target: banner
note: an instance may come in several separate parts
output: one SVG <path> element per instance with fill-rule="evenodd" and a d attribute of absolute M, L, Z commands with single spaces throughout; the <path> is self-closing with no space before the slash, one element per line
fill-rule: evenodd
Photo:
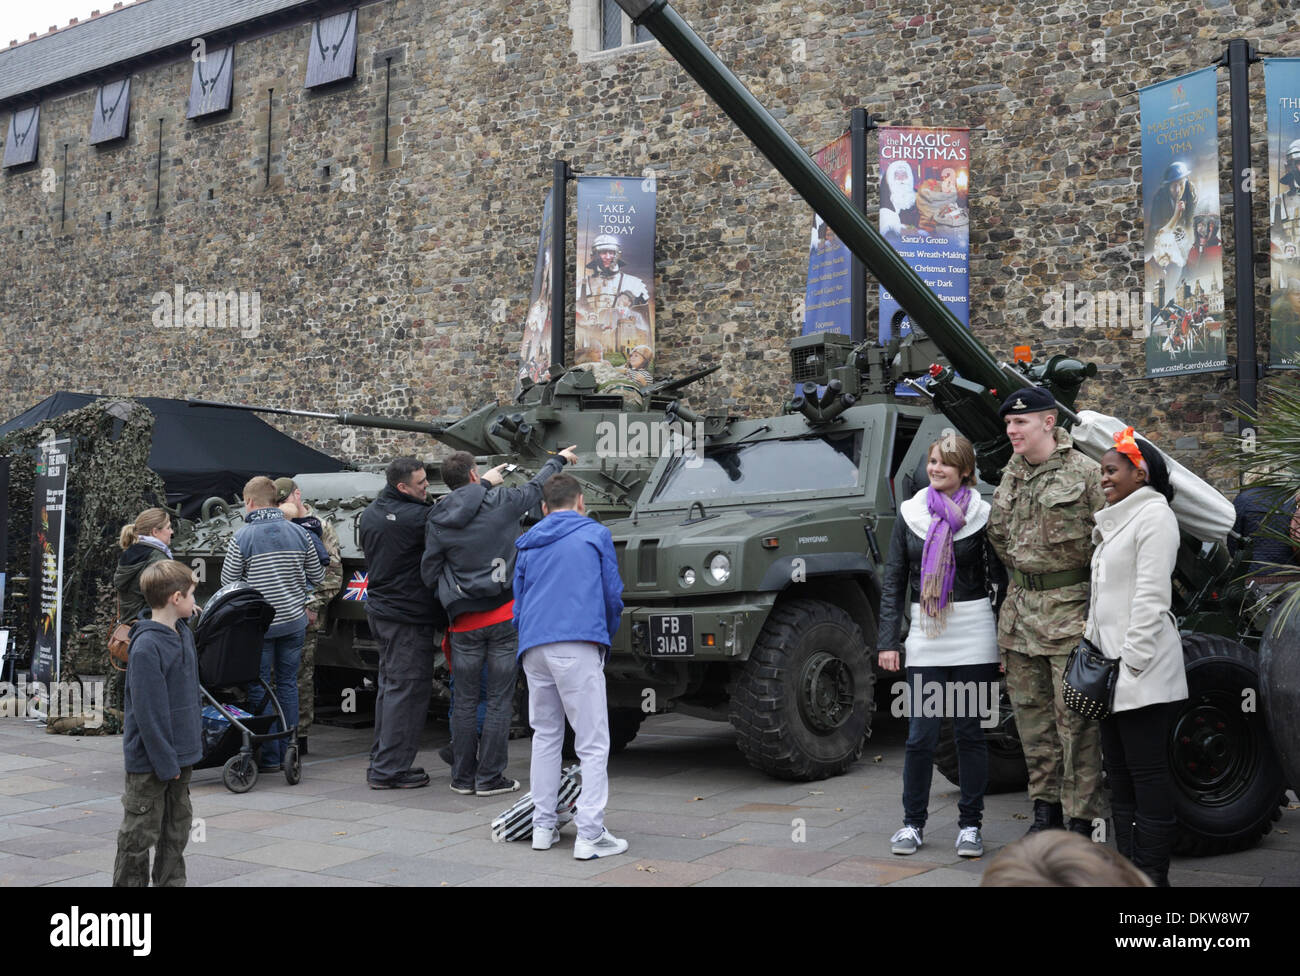
<path fill-rule="evenodd" d="M 592 370 L 601 389 L 628 388 L 639 391 L 651 382 L 654 357 L 654 258 L 656 211 L 656 187 L 654 179 L 579 177 L 577 181 L 577 280 L 575 310 L 575 363 Z"/>
<path fill-rule="evenodd" d="M 1225 333 L 1219 181 L 1216 70 L 1208 68 L 1146 88 L 1140 92 L 1142 147 L 1145 282 L 1144 303 L 1147 320 L 1146 375 L 1150 377 L 1219 370 L 1227 367 Z"/>
<path fill-rule="evenodd" d="M 550 364 L 552 327 L 551 314 L 551 275 L 552 263 L 555 259 L 552 245 L 553 231 L 553 203 L 554 189 L 548 191 L 544 205 L 529 308 L 525 323 L 520 355 L 520 366 L 516 386 L 516 393 L 521 387 L 521 382 L 525 377 L 537 383 L 547 374 Z"/>
<path fill-rule="evenodd" d="M 8 500 L 10 473 L 10 457 L 0 457 L 0 617 L 3 617 L 3 610 L 5 603 L 8 561 Z"/>
<path fill-rule="evenodd" d="M 71 450 L 70 441 L 49 439 L 40 443 L 33 483 L 33 533 L 29 595 L 34 643 L 31 665 L 32 681 L 46 683 L 59 680 L 61 650 L 63 558 L 67 474 Z"/>
<path fill-rule="evenodd" d="M 1264 59 L 1264 72 L 1268 118 L 1271 294 L 1271 340 L 1269 362 L 1271 366 L 1300 366 L 1300 59 Z"/>
<path fill-rule="evenodd" d="M 968 197 L 970 169 L 969 129 L 963 128 L 891 127 L 879 128 L 880 203 L 880 232 L 963 324 L 969 326 L 969 220 Z M 879 339 L 886 343 L 891 336 L 891 322 L 902 309 L 882 285 L 880 292 Z M 911 331 L 910 321 L 904 315 L 900 322 L 899 336 Z"/>
<path fill-rule="evenodd" d="M 853 311 L 851 297 L 851 252 L 819 215 L 814 214 L 814 223 L 809 248 L 809 266 L 804 303 L 802 335 L 830 332 L 850 335 Z M 814 155 L 814 161 L 847 196 L 851 196 L 852 153 L 850 133 L 846 133 Z"/>

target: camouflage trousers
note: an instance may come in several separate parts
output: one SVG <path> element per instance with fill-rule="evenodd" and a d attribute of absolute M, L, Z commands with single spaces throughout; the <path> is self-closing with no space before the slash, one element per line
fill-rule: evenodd
<path fill-rule="evenodd" d="M 314 678 L 315 656 L 319 632 L 310 626 L 305 633 L 298 679 L 299 717 L 298 724 L 298 734 L 300 738 L 308 738 L 314 717 Z"/>
<path fill-rule="evenodd" d="M 1101 785 L 1102 768 L 1099 724 L 1084 718 L 1066 707 L 1062 697 L 1062 685 L 1067 655 L 1027 655 L 1003 649 L 1007 686 L 1028 770 L 1028 791 L 1030 799 L 1062 804 L 1064 816 L 1087 820 L 1107 816 L 1107 803 Z"/>
<path fill-rule="evenodd" d="M 185 887 L 186 873 L 183 855 L 192 827 L 192 808 L 189 790 L 192 767 L 183 767 L 178 779 L 165 782 L 152 773 L 126 773 L 126 786 L 122 801 L 125 813 L 119 833 L 112 883 L 114 887 L 148 887 L 150 879 L 150 850 L 156 847 L 152 876 L 154 887 Z"/>

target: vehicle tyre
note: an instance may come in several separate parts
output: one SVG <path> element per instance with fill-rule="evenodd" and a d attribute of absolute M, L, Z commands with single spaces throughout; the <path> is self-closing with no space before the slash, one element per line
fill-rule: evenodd
<path fill-rule="evenodd" d="M 297 785 L 301 780 L 301 758 L 299 749 L 297 745 L 291 745 L 286 748 L 283 764 L 283 773 L 289 786 Z"/>
<path fill-rule="evenodd" d="M 647 714 L 638 708 L 609 708 L 609 715 L 610 753 L 618 753 L 624 750 L 627 746 L 637 735 L 642 722 Z"/>
<path fill-rule="evenodd" d="M 1014 714 L 1003 677 L 1000 683 L 1000 695 L 997 725 L 985 730 L 985 739 L 988 750 L 988 782 L 985 794 L 1024 792 L 1028 784 L 1028 771 L 1014 718 Z M 939 772 L 954 785 L 959 785 L 958 755 L 951 720 L 945 719 L 942 725 L 939 742 L 934 757 L 934 763 Z"/>
<path fill-rule="evenodd" d="M 732 689 L 729 719 L 737 733 L 737 744 L 751 765 L 777 778 L 801 781 L 822 779 L 844 773 L 860 755 L 869 732 L 874 704 L 874 673 L 860 628 L 847 612 L 832 604 L 812 599 L 797 599 L 778 604 L 770 614 Z"/>
<path fill-rule="evenodd" d="M 1174 848 L 1176 854 L 1198 856 L 1228 853 L 1254 846 L 1281 816 L 1286 784 L 1265 720 L 1258 657 L 1233 639 L 1213 634 L 1193 633 L 1183 634 L 1183 648 L 1189 694 L 1186 701 L 1176 703 L 1171 718 L 1168 741 L 1175 811 L 1180 830 Z"/>
<path fill-rule="evenodd" d="M 1265 712 L 1285 781 L 1294 788 L 1300 788 L 1300 615 L 1292 613 L 1280 627 L 1271 622 L 1266 629 L 1260 652 L 1260 670 Z M 1278 617 L 1282 611 L 1275 609 L 1273 617 Z"/>
<path fill-rule="evenodd" d="M 245 793 L 252 789 L 258 777 L 258 770 L 256 762 L 251 754 L 237 753 L 225 762 L 223 769 L 222 778 L 225 786 L 232 792 L 238 794 Z"/>

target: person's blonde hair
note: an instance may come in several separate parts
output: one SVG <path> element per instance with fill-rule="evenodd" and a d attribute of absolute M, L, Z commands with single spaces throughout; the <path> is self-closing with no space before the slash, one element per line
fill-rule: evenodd
<path fill-rule="evenodd" d="M 976 456 L 972 443 L 966 438 L 949 430 L 944 432 L 942 436 L 931 443 L 927 449 L 926 456 L 927 463 L 932 452 L 937 446 L 942 463 L 956 468 L 960 473 L 964 471 L 961 484 L 972 486 L 976 485 Z"/>
<path fill-rule="evenodd" d="M 1153 887 L 1152 883 L 1144 873 L 1120 854 L 1079 834 L 1063 830 L 1045 830 L 1025 837 L 1007 846 L 988 865 L 979 884 L 983 887 Z"/>
<path fill-rule="evenodd" d="M 193 570 L 184 564 L 174 560 L 160 560 L 147 567 L 140 575 L 140 589 L 145 600 L 152 610 L 159 610 L 165 607 L 174 593 L 187 594 L 196 583 Z"/>
<path fill-rule="evenodd" d="M 268 476 L 256 476 L 248 481 L 243 488 L 242 497 L 246 505 L 252 503 L 260 507 L 274 506 L 276 503 L 277 489 L 274 483 Z"/>
<path fill-rule="evenodd" d="M 127 523 L 122 527 L 119 538 L 121 548 L 125 549 L 138 542 L 140 537 L 144 535 L 155 535 L 170 522 L 170 514 L 164 508 L 154 507 L 145 510 L 138 515 L 133 523 Z"/>

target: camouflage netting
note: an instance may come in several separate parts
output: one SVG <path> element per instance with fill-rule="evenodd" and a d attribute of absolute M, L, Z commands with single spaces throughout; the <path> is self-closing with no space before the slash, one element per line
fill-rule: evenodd
<path fill-rule="evenodd" d="M 117 539 L 122 525 L 135 519 L 139 512 L 165 498 L 163 481 L 147 466 L 155 417 L 135 400 L 103 400 L 0 439 L 0 454 L 12 456 L 9 496 L 9 580 L 30 574 L 34 468 L 40 442 L 53 430 L 58 439 L 70 438 L 72 453 L 68 476 L 64 544 L 61 681 L 94 675 L 106 677 L 107 711 L 102 731 L 120 731 L 121 677 L 109 664 L 105 638 L 117 608 L 112 576 L 121 552 Z M 36 587 L 10 584 L 6 616 L 14 647 L 30 660 L 32 635 L 27 593 L 36 594 Z M 51 731 L 80 731 L 79 723 L 52 723 Z"/>

